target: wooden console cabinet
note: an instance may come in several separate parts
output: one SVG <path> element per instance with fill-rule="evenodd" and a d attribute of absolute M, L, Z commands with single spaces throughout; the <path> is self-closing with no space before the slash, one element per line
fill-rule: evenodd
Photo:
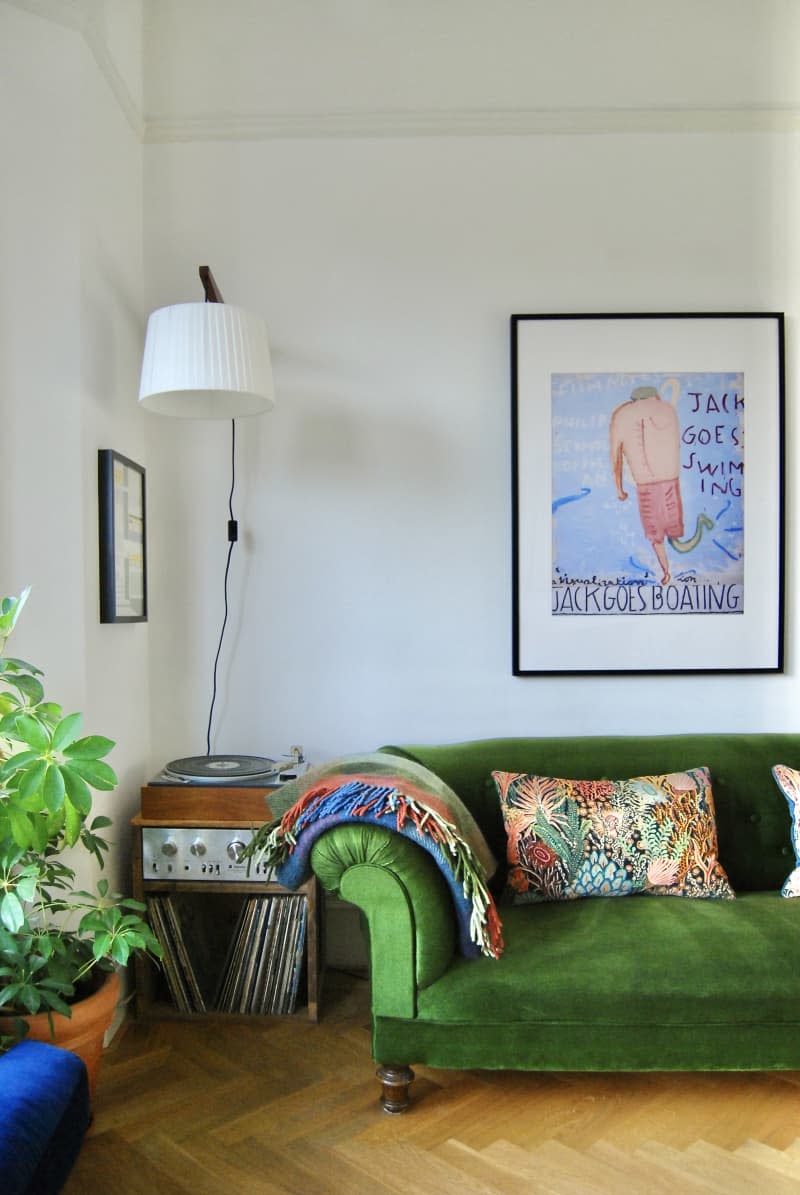
<path fill-rule="evenodd" d="M 164 943 L 174 946 L 160 968 L 147 959 L 136 959 L 136 1012 L 143 1017 L 265 1015 L 291 1003 L 300 975 L 295 970 L 302 960 L 307 1015 L 312 1022 L 318 1020 L 321 989 L 321 904 L 315 876 L 294 892 L 251 871 L 249 877 L 236 859 L 239 842 L 249 840 L 250 831 L 269 817 L 268 789 L 150 785 L 142 789 L 142 810 L 133 820 L 133 895 L 151 907 L 151 924 Z M 175 990 L 188 973 L 192 980 L 186 999 L 176 999 Z M 192 855 L 182 856 L 174 840 L 184 844 L 190 838 Z M 177 931 L 169 935 L 168 912 Z M 219 844 L 228 842 L 228 851 L 221 854 Z M 156 838 L 161 847 L 154 849 L 150 838 Z M 147 827 L 160 833 L 148 836 Z M 211 851 L 205 841 L 217 843 Z M 270 1008 L 270 990 L 276 995 Z"/>

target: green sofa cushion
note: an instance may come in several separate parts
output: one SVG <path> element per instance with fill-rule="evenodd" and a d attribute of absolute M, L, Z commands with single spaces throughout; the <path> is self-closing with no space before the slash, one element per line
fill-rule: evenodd
<path fill-rule="evenodd" d="M 638 896 L 623 901 L 611 898 L 503 909 L 506 952 L 501 961 L 456 959 L 442 977 L 418 994 L 418 1015 L 415 1021 L 376 1020 L 373 1044 L 377 1060 L 414 1061 L 451 1067 L 586 1070 L 757 1069 L 800 1066 L 800 904 L 773 893 L 746 893 L 733 902 L 682 901 Z"/>
<path fill-rule="evenodd" d="M 800 906 L 773 893 L 747 893 L 733 901 L 687 901 L 641 896 L 622 901 L 613 897 L 503 909 L 506 951 L 501 962 L 454 960 L 446 974 L 419 994 L 418 1017 L 438 1021 L 461 1020 L 476 1024 L 521 1021 L 527 1024 L 577 1022 L 625 1026 L 634 1023 L 689 1024 L 800 1021 Z"/>

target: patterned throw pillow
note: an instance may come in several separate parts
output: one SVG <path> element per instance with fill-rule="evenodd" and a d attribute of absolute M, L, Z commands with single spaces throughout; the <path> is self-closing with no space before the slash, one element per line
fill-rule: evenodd
<path fill-rule="evenodd" d="M 515 893 L 515 903 L 568 900 L 581 897 L 623 895 L 641 892 L 691 897 L 734 898 L 726 873 L 717 858 L 717 838 L 714 808 L 708 768 L 699 768 L 684 772 L 614 781 L 605 780 L 583 781 L 501 772 L 493 772 L 506 828 L 509 883 Z"/>
<path fill-rule="evenodd" d="M 781 890 L 781 895 L 790 898 L 800 897 L 800 772 L 785 765 L 775 765 L 772 770 L 773 775 L 789 806 L 792 821 L 791 834 L 796 866 L 786 880 Z"/>

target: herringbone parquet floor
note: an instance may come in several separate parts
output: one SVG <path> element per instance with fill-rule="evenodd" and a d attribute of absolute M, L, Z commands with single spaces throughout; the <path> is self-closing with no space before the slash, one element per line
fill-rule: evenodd
<path fill-rule="evenodd" d="M 103 1059 L 94 1124 L 63 1195 L 406 1195 L 521 1195 L 695 1195 L 700 1192 L 757 1195 L 800 1195 L 800 1073 L 601 1076 L 432 1071 L 419 1066 L 408 1113 L 390 1118 L 380 1110 L 369 1045 L 367 984 L 362 980 L 328 974 L 320 1024 L 311 1026 L 302 1016 L 253 1024 L 197 1022 L 130 1023 Z"/>

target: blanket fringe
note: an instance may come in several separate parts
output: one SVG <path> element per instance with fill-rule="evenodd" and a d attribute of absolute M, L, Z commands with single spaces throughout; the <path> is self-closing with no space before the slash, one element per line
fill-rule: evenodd
<path fill-rule="evenodd" d="M 315 785 L 284 813 L 281 819 L 257 831 L 249 853 L 273 866 L 280 866 L 294 851 L 302 831 L 318 819 L 339 815 L 358 818 L 368 815 L 374 818 L 391 820 L 399 833 L 407 832 L 409 821 L 419 836 L 431 839 L 449 859 L 454 878 L 460 883 L 464 897 L 471 905 L 469 930 L 471 939 L 488 957 L 499 958 L 503 948 L 501 924 L 493 899 L 484 881 L 482 868 L 469 845 L 461 838 L 455 825 L 440 814 L 392 785 L 373 784 L 359 778 L 343 782 L 341 777 L 333 776 L 328 780 Z"/>

